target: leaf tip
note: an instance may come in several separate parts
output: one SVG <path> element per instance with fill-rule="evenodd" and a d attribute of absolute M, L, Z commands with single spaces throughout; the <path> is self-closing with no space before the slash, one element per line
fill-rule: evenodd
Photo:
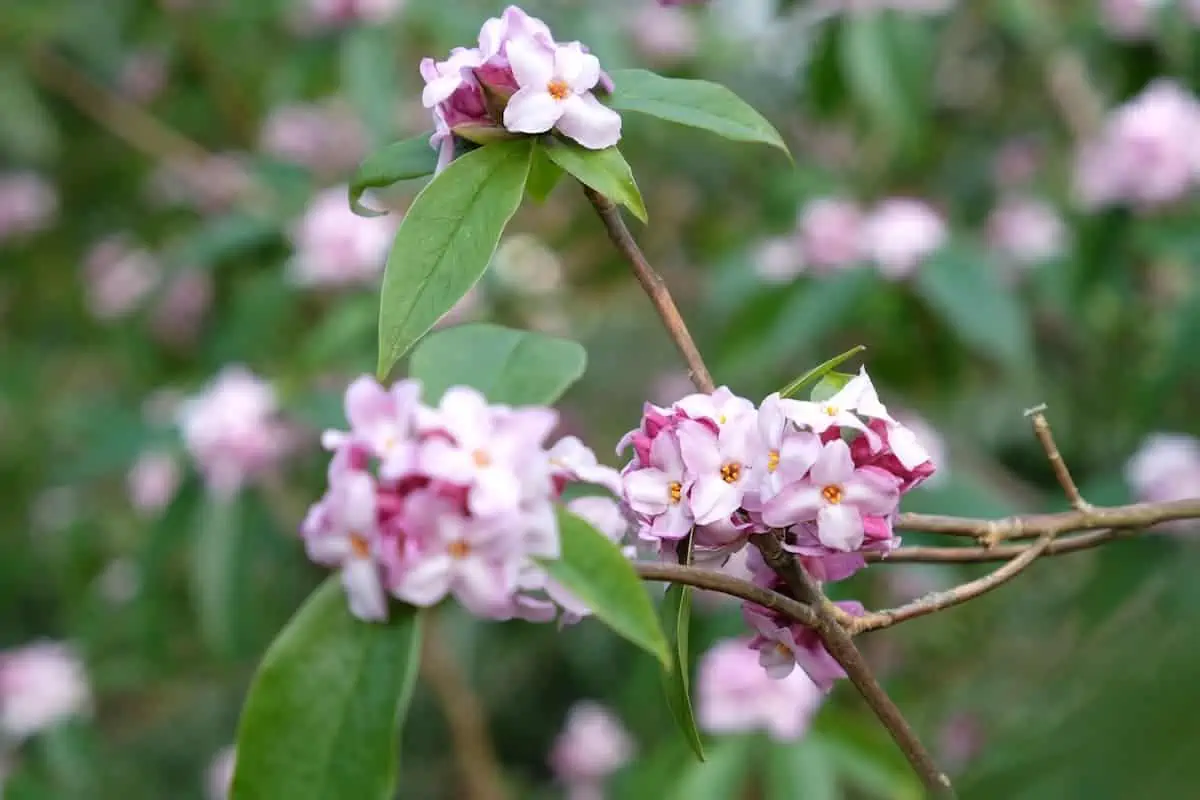
<path fill-rule="evenodd" d="M 364 187 L 359 187 L 351 186 L 348 193 L 349 204 L 352 212 L 357 216 L 365 218 L 374 218 L 387 215 L 387 211 L 381 211 L 370 208 L 362 204 L 361 199 L 365 191 Z"/>

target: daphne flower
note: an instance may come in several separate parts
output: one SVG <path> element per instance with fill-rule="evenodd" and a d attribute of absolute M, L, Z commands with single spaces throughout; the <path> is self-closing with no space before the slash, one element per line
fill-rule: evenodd
<path fill-rule="evenodd" d="M 346 200 L 346 189 L 337 187 L 321 191 L 312 201 L 302 217 L 288 232 L 295 253 L 288 265 L 289 276 L 297 285 L 320 288 L 375 284 L 382 273 L 395 233 L 395 221 L 385 217 L 366 218 L 353 214 Z"/>
<path fill-rule="evenodd" d="M 703 730 L 716 734 L 747 733 L 765 729 L 772 738 L 781 741 L 791 741 L 803 737 L 826 695 L 803 671 L 792 671 L 785 677 L 776 679 L 767 674 L 758 662 L 758 655 L 747 640 L 736 639 L 721 642 L 704 654 L 698 666 L 697 689 L 697 721 Z"/>
<path fill-rule="evenodd" d="M 894 512 L 899 501 L 899 492 L 895 480 L 885 472 L 869 467 L 856 469 L 848 445 L 840 439 L 827 443 L 812 468 L 809 481 L 797 482 L 784 487 L 776 497 L 764 506 L 762 514 L 765 523 L 776 528 L 816 519 L 821 543 L 834 550 L 849 552 L 859 549 L 865 537 L 864 515 L 885 516 Z"/>
<path fill-rule="evenodd" d="M 411 467 L 416 454 L 416 446 L 411 434 L 421 386 L 415 381 L 401 381 L 386 390 L 370 377 L 363 376 L 354 381 L 345 392 L 345 408 L 351 432 L 327 431 L 321 440 L 327 449 L 337 449 L 349 443 L 366 449 L 369 454 L 381 460 L 383 472 L 390 478 L 403 478 Z"/>
<path fill-rule="evenodd" d="M 779 680 L 791 674 L 795 666 L 800 666 L 816 686 L 825 692 L 829 691 L 836 680 L 845 676 L 845 671 L 829 653 L 816 632 L 800 625 L 782 621 L 762 607 L 747 603 L 743 607 L 743 618 L 757 634 L 749 645 L 758 651 L 760 665 L 770 677 Z M 853 601 L 839 601 L 833 604 L 845 612 L 855 615 L 864 613 L 863 605 Z"/>
<path fill-rule="evenodd" d="M 690 420 L 682 422 L 679 429 L 679 440 L 685 466 L 693 477 L 689 490 L 689 497 L 696 524 L 705 525 L 727 518 L 741 506 L 744 496 L 753 486 L 752 476 L 760 444 L 754 415 L 743 415 L 729 421 L 715 434 L 706 426 Z"/>
<path fill-rule="evenodd" d="M 590 92 L 600 80 L 600 67 L 596 57 L 586 53 L 578 43 L 560 45 L 551 50 L 531 41 L 517 39 L 509 42 L 507 50 L 510 63 L 520 89 L 512 96 L 504 113 L 504 125 L 510 131 L 532 134 L 544 133 L 557 126 L 562 133 L 590 149 L 602 149 L 615 145 L 620 138 L 621 122 L 619 115 L 599 102 Z"/>
<path fill-rule="evenodd" d="M 661 431 L 650 444 L 648 462 L 645 468 L 633 470 L 624 475 L 624 496 L 632 511 L 645 517 L 647 522 L 640 533 L 644 538 L 663 539 L 679 539 L 687 535 L 694 523 L 691 507 L 685 495 L 686 478 L 679 440 L 672 434 Z"/>
<path fill-rule="evenodd" d="M 568 436 L 559 440 L 548 452 L 550 463 L 555 471 L 555 475 L 565 481 L 576 481 L 603 486 L 618 495 L 621 490 L 621 477 L 617 471 L 609 467 L 599 464 L 594 452 L 575 436 Z"/>
<path fill-rule="evenodd" d="M 422 93 L 422 104 L 427 108 L 433 108 L 447 100 L 463 85 L 476 85 L 472 70 L 482 65 L 484 58 L 478 49 L 457 47 L 453 49 L 448 59 L 438 62 L 431 58 L 423 58 L 419 67 L 421 75 L 427 81 Z"/>
<path fill-rule="evenodd" d="M 9 738 L 18 741 L 55 726 L 69 718 L 86 712 L 90 704 L 90 692 L 83 664 L 76 653 L 66 645 L 50 642 L 41 642 L 18 649 L 0 652 L 0 738 Z"/>
<path fill-rule="evenodd" d="M 879 400 L 875 389 L 863 368 L 859 374 L 847 382 L 845 386 L 832 396 L 821 402 L 782 400 L 780 404 L 788 418 L 800 426 L 810 428 L 817 433 L 822 433 L 834 426 L 866 432 L 868 428 L 860 417 L 875 418 L 892 421 L 885 407 Z"/>
<path fill-rule="evenodd" d="M 802 480 L 815 462 L 821 450 L 820 440 L 815 433 L 797 430 L 785 413 L 785 402 L 776 392 L 765 398 L 759 409 L 757 419 L 762 448 L 759 461 L 756 465 L 760 502 L 765 502 L 776 496 L 784 485 Z"/>
<path fill-rule="evenodd" d="M 755 407 L 752 402 L 735 394 L 724 385 L 709 393 L 695 393 L 682 397 L 672 406 L 690 419 L 707 419 L 719 426 L 745 415 L 754 413 Z"/>
<path fill-rule="evenodd" d="M 621 722 L 611 711 L 593 702 L 583 701 L 570 708 L 564 728 L 555 741 L 549 757 L 550 765 L 559 780 L 571 787 L 582 785 L 598 789 L 601 782 L 628 762 L 632 757 L 634 744 Z"/>

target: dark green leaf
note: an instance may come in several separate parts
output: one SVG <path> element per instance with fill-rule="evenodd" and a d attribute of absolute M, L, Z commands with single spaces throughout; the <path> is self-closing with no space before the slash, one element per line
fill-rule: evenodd
<path fill-rule="evenodd" d="M 408 607 L 393 607 L 391 620 L 385 624 L 363 622 L 351 616 L 340 580 L 332 576 L 312 595 L 271 645 L 253 681 L 239 724 L 236 767 L 232 797 L 236 800 L 324 800 L 343 797 L 365 800 L 389 800 L 395 792 L 398 727 L 408 707 L 419 661 L 420 635 L 418 610 Z"/>
<path fill-rule="evenodd" d="M 780 149 L 791 157 L 786 145 L 778 132 L 765 118 L 726 87 L 708 81 L 666 78 L 645 70 L 631 69 L 612 72 L 615 89 L 611 97 L 611 105 L 615 110 L 642 113 L 672 122 L 710 131 L 730 140 L 763 143 Z"/>
<path fill-rule="evenodd" d="M 561 558 L 541 562 L 549 575 L 564 586 L 590 608 L 595 616 L 622 636 L 651 653 L 668 669 L 672 666 L 669 648 L 648 593 L 631 564 L 620 551 L 619 547 L 579 517 L 560 509 L 558 515 L 561 544 Z"/>
<path fill-rule="evenodd" d="M 705 759 L 702 739 L 696 725 L 690 697 L 689 677 L 690 667 L 690 616 L 692 601 L 691 588 L 682 584 L 671 584 L 666 591 L 660 610 L 665 633 L 669 642 L 673 643 L 674 658 L 672 668 L 663 672 L 665 697 L 672 715 L 692 750 L 701 761 Z M 686 539 L 682 563 L 690 565 L 694 537 L 690 536 Z"/>
<path fill-rule="evenodd" d="M 634 180 L 630 166 L 615 146 L 601 150 L 591 150 L 574 143 L 556 139 L 550 139 L 540 146 L 549 159 L 581 182 L 613 201 L 628 208 L 643 224 L 649 220 L 639 189 Z"/>
<path fill-rule="evenodd" d="M 535 146 L 530 172 L 526 185 L 527 195 L 536 202 L 543 203 L 557 185 L 563 176 L 563 169 L 549 159 L 543 147 Z"/>
<path fill-rule="evenodd" d="M 418 136 L 393 143 L 367 157 L 360 165 L 350 180 L 349 189 L 349 204 L 356 215 L 367 217 L 381 216 L 387 213 L 368 208 L 361 203 L 362 196 L 369 189 L 383 188 L 404 180 L 419 178 L 433 173 L 437 166 L 438 154 L 429 144 L 430 132 Z"/>
<path fill-rule="evenodd" d="M 396 361 L 448 311 L 477 282 L 486 268 L 504 229 L 520 204 L 531 161 L 532 141 L 527 139 L 493 144 L 476 149 L 453 162 L 421 191 L 405 216 L 389 256 L 382 287 L 379 332 L 378 376 L 385 379 Z"/>
<path fill-rule="evenodd" d="M 812 389 L 809 399 L 813 402 L 823 402 L 834 396 L 854 378 L 852 374 L 829 371 L 822 377 Z"/>
<path fill-rule="evenodd" d="M 465 385 L 477 389 L 493 403 L 512 405 L 550 405 L 557 401 L 571 384 L 581 377 L 586 367 L 586 350 L 576 342 L 527 331 L 516 330 L 489 324 L 469 324 L 434 333 L 421 342 L 413 352 L 410 364 L 410 375 L 422 381 L 425 402 L 435 402 L 450 386 Z"/>
<path fill-rule="evenodd" d="M 1030 322 L 1025 309 L 1011 287 L 1000 278 L 1001 273 L 982 251 L 951 243 L 936 254 L 922 267 L 915 280 L 916 289 L 926 301 L 963 343 L 1017 372 L 1029 370 L 1033 362 Z"/>
<path fill-rule="evenodd" d="M 785 387 L 780 393 L 781 397 L 789 397 L 795 394 L 810 382 L 818 380 L 855 355 L 865 350 L 865 346 L 859 345 L 847 351 L 826 361 L 803 374 Z"/>

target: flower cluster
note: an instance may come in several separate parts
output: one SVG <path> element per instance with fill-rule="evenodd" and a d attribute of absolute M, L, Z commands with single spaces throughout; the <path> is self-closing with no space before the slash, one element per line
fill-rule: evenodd
<path fill-rule="evenodd" d="M 332 100 L 320 103 L 284 105 L 272 110 L 262 126 L 259 143 L 264 152 L 282 161 L 299 165 L 321 175 L 338 175 L 353 169 L 366 152 L 369 137 L 362 123 L 344 103 Z"/>
<path fill-rule="evenodd" d="M 907 278 L 931 255 L 945 243 L 947 236 L 946 224 L 940 215 L 926 203 L 917 199 L 897 197 L 885 199 L 868 211 L 849 199 L 829 197 L 810 200 L 798 214 L 794 229 L 787 234 L 767 241 L 758 255 L 757 266 L 760 276 L 768 282 L 788 282 L 804 271 L 825 274 L 868 264 L 874 266 L 882 276 L 891 279 Z"/>
<path fill-rule="evenodd" d="M 91 705 L 91 693 L 83 665 L 75 651 L 62 643 L 40 642 L 0 653 L 0 739 L 19 741 L 57 725 L 70 717 L 86 713 Z"/>
<path fill-rule="evenodd" d="M 603 797 L 603 782 L 630 761 L 634 753 L 634 742 L 620 720 L 608 709 L 594 702 L 582 701 L 573 706 L 568 713 L 563 729 L 555 740 L 548 761 L 557 779 L 566 787 L 568 800 L 590 800 Z"/>
<path fill-rule="evenodd" d="M 902 495 L 934 474 L 934 464 L 913 432 L 888 413 L 864 370 L 830 398 L 818 403 L 769 395 L 759 407 L 723 387 L 710 394 L 691 394 L 664 408 L 646 404 L 641 425 L 623 438 L 618 451 L 633 448 L 633 459 L 622 469 L 623 497 L 641 538 L 656 543 L 665 557 L 672 558 L 678 541 L 692 532 L 695 561 L 702 564 L 721 564 L 745 545 L 750 534 L 782 530 L 784 545 L 818 581 L 843 580 L 864 566 L 866 552 L 887 553 L 899 544 L 892 527 Z M 747 620 L 760 636 L 754 641 L 764 666 L 779 676 L 798 662 L 821 687 L 840 672 L 812 633 L 754 605 L 746 608 Z M 777 577 L 753 551 L 747 561 L 756 582 L 775 589 Z M 861 605 L 844 608 L 849 613 L 861 613 Z M 786 654 L 787 670 L 777 660 Z"/>
<path fill-rule="evenodd" d="M 455 157 L 459 140 L 482 143 L 521 134 L 542 134 L 554 129 L 590 149 L 605 149 L 620 140 L 621 117 L 598 100 L 593 91 L 609 92 L 613 87 L 597 61 L 580 42 L 557 43 L 545 23 L 510 5 L 500 17 L 487 20 L 480 31 L 477 48 L 455 48 L 446 60 L 423 59 L 419 69 L 426 84 L 422 96 L 423 105 L 433 111 L 435 130 L 430 143 L 439 153 L 439 172 Z"/>
<path fill-rule="evenodd" d="M 594 454 L 575 437 L 566 437 L 547 450 L 544 444 L 558 422 L 551 408 L 492 406 L 477 392 L 464 386 L 448 389 L 435 409 L 420 403 L 420 384 L 409 379 L 386 388 L 364 376 L 348 387 L 344 403 L 350 431 L 326 431 L 322 443 L 333 452 L 326 495 L 311 508 L 301 528 L 310 558 L 319 563 L 340 569 L 353 614 L 366 620 L 386 619 L 388 594 L 417 606 L 431 606 L 451 594 L 473 613 L 487 618 L 550 621 L 562 606 L 572 620 L 588 612 L 578 601 L 546 576 L 534 559 L 559 556 L 559 536 L 554 504 L 567 484 L 579 482 L 617 490 L 620 478 L 614 470 L 598 465 Z M 567 506 L 618 540 L 626 531 L 615 501 L 589 496 Z"/>

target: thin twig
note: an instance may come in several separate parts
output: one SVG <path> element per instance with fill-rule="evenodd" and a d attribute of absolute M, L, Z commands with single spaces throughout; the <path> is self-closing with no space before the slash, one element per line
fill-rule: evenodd
<path fill-rule="evenodd" d="M 798 599 L 811 605 L 819 622 L 815 629 L 829 653 L 844 669 L 849 679 L 887 730 L 921 780 L 930 796 L 948 798 L 955 796 L 950 780 L 938 767 L 899 709 L 878 682 L 830 603 L 816 583 L 793 556 L 785 550 L 773 534 L 753 534 L 750 539 L 763 555 L 765 561 L 780 574 Z"/>
<path fill-rule="evenodd" d="M 721 572 L 660 562 L 636 562 L 633 566 L 643 580 L 677 583 L 724 594 L 754 603 L 781 613 L 800 624 L 811 628 L 817 626 L 817 617 L 809 607 L 785 595 Z"/>
<path fill-rule="evenodd" d="M 1049 423 L 1044 414 L 1047 407 L 1043 404 L 1025 412 L 1027 417 L 1031 417 L 1035 434 L 1047 456 L 1058 482 L 1062 488 L 1073 508 L 1081 512 L 1088 512 L 1093 508 L 1082 496 L 1055 442 Z"/>
<path fill-rule="evenodd" d="M 715 386 L 708 370 L 662 276 L 649 264 L 621 217 L 618 207 L 610 200 L 601 194 L 585 186 L 584 191 L 603 223 L 611 241 L 630 265 L 637 279 L 650 299 L 688 367 L 691 380 L 700 392 L 712 392 Z"/>
<path fill-rule="evenodd" d="M 463 674 L 438 625 L 439 620 L 435 616 L 428 620 L 423 637 L 421 674 L 431 687 L 441 707 L 451 734 L 463 789 L 462 797 L 472 800 L 505 800 L 503 778 L 487 728 L 486 720 L 481 703 Z"/>
<path fill-rule="evenodd" d="M 889 553 L 864 553 L 865 559 L 869 562 L 896 563 L 983 563 L 1009 560 L 1020 555 L 1032 547 L 1034 543 L 1025 543 L 988 547 L 945 547 L 921 546 L 901 547 Z M 1135 537 L 1143 532 L 1135 527 L 1092 531 L 1056 539 L 1043 551 L 1042 556 L 1055 556 L 1079 552 L 1116 540 Z"/>

